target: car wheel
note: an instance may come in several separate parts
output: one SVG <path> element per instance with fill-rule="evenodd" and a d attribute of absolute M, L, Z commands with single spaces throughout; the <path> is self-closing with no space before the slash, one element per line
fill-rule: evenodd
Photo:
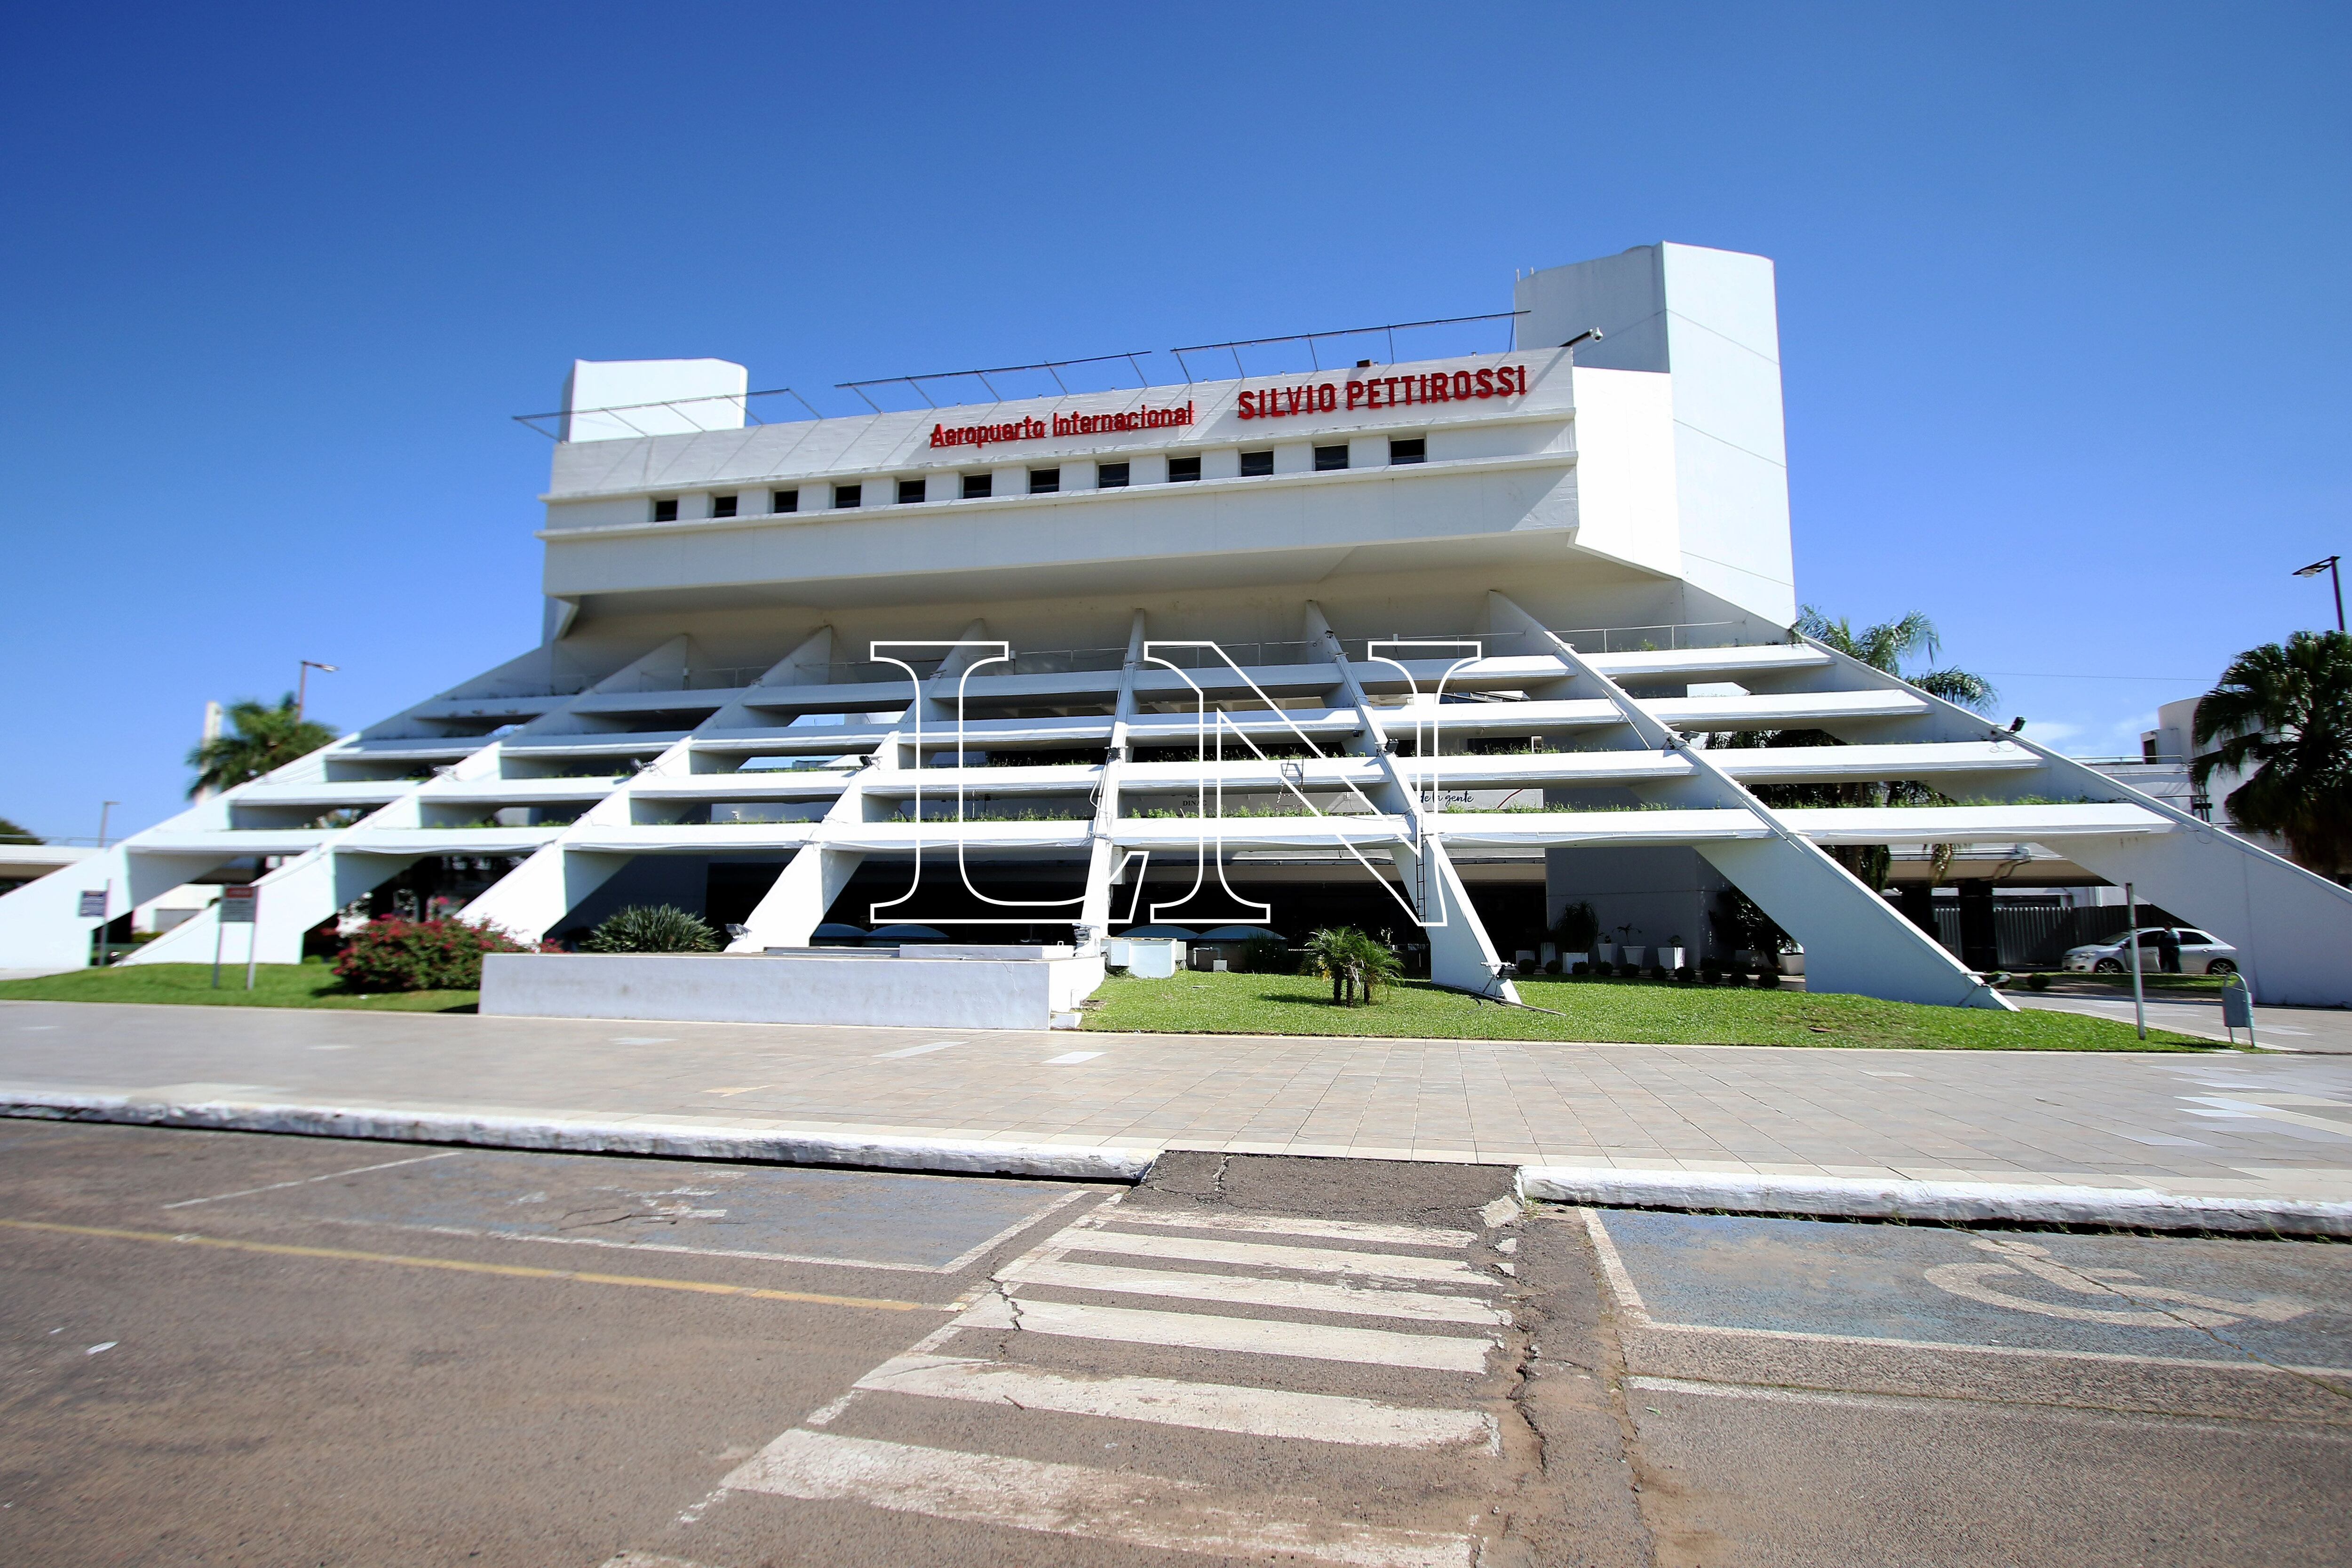
<path fill-rule="evenodd" d="M 2126 966 L 2121 961 L 2112 958 L 2105 958 L 2097 961 L 2094 967 L 2096 973 L 2119 973 L 2124 972 Z"/>
<path fill-rule="evenodd" d="M 2234 961 L 2227 959 L 2215 959 L 2209 963 L 2206 971 L 2207 974 L 2230 975 L 2238 973 L 2238 967 Z"/>

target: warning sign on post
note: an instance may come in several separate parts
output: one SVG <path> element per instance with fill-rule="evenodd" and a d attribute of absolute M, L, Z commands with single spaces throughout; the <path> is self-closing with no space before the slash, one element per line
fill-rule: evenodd
<path fill-rule="evenodd" d="M 109 895 L 107 889 L 83 890 L 79 896 L 79 918 L 104 920 L 108 916 Z"/>
<path fill-rule="evenodd" d="M 227 887 L 223 889 L 219 906 L 219 920 L 221 923 L 255 923 L 257 905 L 257 886 L 247 885 L 239 887 Z"/>

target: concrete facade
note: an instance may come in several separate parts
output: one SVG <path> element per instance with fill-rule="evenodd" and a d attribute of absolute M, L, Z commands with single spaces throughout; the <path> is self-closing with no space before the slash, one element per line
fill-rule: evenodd
<path fill-rule="evenodd" d="M 567 936 L 636 888 L 754 879 L 733 916 L 740 952 L 807 944 L 820 925 L 929 924 L 970 941 L 1072 942 L 1086 955 L 1129 926 L 1345 923 L 1393 931 L 1443 984 L 1512 1000 L 1504 954 L 1536 947 L 1550 911 L 1587 886 L 1602 921 L 1702 952 L 1707 898 L 1736 885 L 1804 945 L 1809 984 L 1908 1001 L 2004 1006 L 1972 973 L 1823 851 L 1826 845 L 2039 844 L 2147 894 L 2239 946 L 2263 1000 L 2352 1002 L 2352 895 L 2135 790 L 1796 635 L 1772 268 L 1764 258 L 1663 244 L 1520 279 L 1514 348 L 1501 353 L 755 426 L 742 418 L 743 368 L 711 360 L 575 365 L 545 500 L 545 639 L 512 660 L 0 900 L 0 965 L 77 962 L 89 942 L 79 892 L 102 889 L 116 914 L 245 856 L 276 858 L 259 885 L 261 958 L 290 962 L 308 930 L 427 876 L 467 914 L 529 937 Z M 1770 808 L 1757 784 L 1926 781 L 1947 804 L 1904 809 Z M 132 955 L 151 963 L 209 954 L 210 910 Z M 1717 735 L 1820 730 L 1834 745 L 1713 749 Z"/>

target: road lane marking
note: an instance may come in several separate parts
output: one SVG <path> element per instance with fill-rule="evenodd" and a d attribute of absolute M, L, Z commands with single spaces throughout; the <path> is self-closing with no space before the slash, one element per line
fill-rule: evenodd
<path fill-rule="evenodd" d="M 1950 1415 L 1955 1405 L 1995 1406 L 2044 1419 L 2057 1418 L 2119 1425 L 2190 1425 L 2241 1433 L 2252 1426 L 2271 1427 L 2283 1424 L 2271 1419 L 2188 1415 L 2157 1410 L 2098 1410 L 1981 1394 L 1905 1395 L 1808 1390 L 1778 1386 L 1717 1383 L 1665 1377 L 1629 1376 L 1623 1381 L 1627 1388 L 1645 1392 L 1741 1399 L 1758 1402 L 1824 1405 Z M 2352 1441 L 2352 1432 L 2334 1424 L 2299 1421 L 2289 1423 L 2339 1443 Z"/>
<path fill-rule="evenodd" d="M 1396 1225 L 1271 1216 L 1144 1211 L 1122 1206 L 1115 1216 L 1118 1225 L 1141 1225 L 1252 1234 L 1302 1237 L 1384 1244 L 1422 1246 L 1458 1250 L 1471 1246 L 1477 1238 L 1469 1232 Z"/>
<path fill-rule="evenodd" d="M 960 1046 L 965 1042 L 951 1040 L 947 1040 L 901 1048 L 879 1054 L 873 1059 L 879 1060 L 902 1059 L 924 1055 Z"/>
<path fill-rule="evenodd" d="M 367 1165 L 310 1177 L 281 1182 L 249 1189 L 179 1201 L 163 1205 L 163 1209 L 170 1210 L 239 1197 L 392 1168 L 455 1157 L 469 1151 L 451 1150 L 425 1155 Z"/>
<path fill-rule="evenodd" d="M 1499 1443 L 1499 1426 L 1493 1416 L 1473 1410 L 1412 1407 L 1363 1398 L 1129 1375 L 1054 1373 L 1023 1365 L 955 1357 L 906 1354 L 885 1363 L 858 1381 L 859 1389 L 1297 1440 L 1420 1449 L 1476 1445 L 1494 1449 Z M 813 1415 L 806 1425 L 823 1426 Z"/>
<path fill-rule="evenodd" d="M 795 1430 L 785 1433 L 722 1483 L 730 1489 L 799 1499 L 852 1500 L 895 1511 L 1179 1552 L 1245 1558 L 1282 1555 L 1360 1568 L 1466 1568 L 1474 1562 L 1475 1538 L 1363 1525 L 1331 1516 L 1310 1498 L 1263 1497 L 1250 1501 L 1281 1510 L 1279 1516 L 1237 1507 L 1206 1484 L 1170 1478 Z"/>
<path fill-rule="evenodd" d="M 1507 1322 L 1507 1314 L 1474 1298 L 1297 1280 L 1137 1268 L 1048 1259 L 1009 1267 L 999 1279 L 1079 1289 L 1273 1307 L 1308 1311 L 1496 1326 Z"/>
<path fill-rule="evenodd" d="M 1069 1250 L 1106 1252 L 1179 1260 L 1277 1268 L 1324 1273 L 1352 1273 L 1423 1281 L 1484 1285 L 1492 1283 L 1467 1262 L 1455 1259 L 1229 1241 L 1181 1236 L 1133 1235 L 1090 1227 L 1075 1227 L 1059 1240 Z"/>
<path fill-rule="evenodd" d="M 959 1327 L 1009 1329 L 1048 1335 L 1202 1350 L 1479 1373 L 1496 1342 L 1491 1338 L 1423 1334 L 1304 1322 L 1054 1302 L 996 1294 L 983 1299 L 956 1321 Z"/>
<path fill-rule="evenodd" d="M 939 1311 L 950 1310 L 948 1304 L 859 1298 L 768 1289 L 722 1283 L 605 1274 L 415 1256 L 380 1254 L 355 1250 L 257 1242 L 186 1234 L 162 1233 L 0 1218 L 0 1227 L 97 1238 L 165 1243 L 266 1255 L 341 1261 L 360 1261 L 512 1278 L 569 1281 L 887 1310 Z"/>

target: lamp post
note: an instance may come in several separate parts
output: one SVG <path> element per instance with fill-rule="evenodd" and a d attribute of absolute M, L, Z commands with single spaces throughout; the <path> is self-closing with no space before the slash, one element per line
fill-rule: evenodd
<path fill-rule="evenodd" d="M 2344 633 L 2347 629 L 2338 564 L 2341 557 L 2335 553 L 2326 558 L 2295 571 L 2293 574 L 2299 577 L 2312 577 L 2326 570 L 2331 577 L 2339 633 Z"/>
<path fill-rule="evenodd" d="M 309 671 L 314 668 L 326 673 L 339 672 L 339 666 L 304 659 L 299 662 L 298 679 L 298 699 L 295 717 L 298 722 L 301 720 L 306 704 L 307 691 L 307 678 Z"/>
<path fill-rule="evenodd" d="M 102 850 L 107 847 L 109 817 L 111 806 L 121 802 L 109 800 L 101 802 L 101 813 L 98 837 L 98 847 Z"/>

